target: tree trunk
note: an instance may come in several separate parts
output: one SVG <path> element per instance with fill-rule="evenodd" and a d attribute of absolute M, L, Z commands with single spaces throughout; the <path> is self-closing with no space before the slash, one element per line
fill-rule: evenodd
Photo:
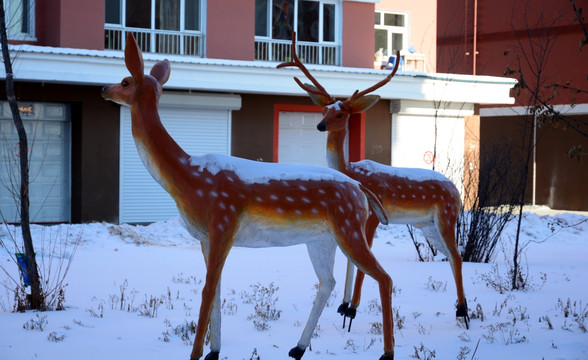
<path fill-rule="evenodd" d="M 6 92 L 12 115 L 19 139 L 20 163 L 20 198 L 21 228 L 27 261 L 26 272 L 31 285 L 31 294 L 28 300 L 31 309 L 42 309 L 44 305 L 44 301 L 41 286 L 30 229 L 29 208 L 30 203 L 29 198 L 29 176 L 28 153 L 28 144 L 26 132 L 19 111 L 14 90 L 14 85 L 12 69 L 8 46 L 5 11 L 4 10 L 4 1 L 0 0 L 0 37 L 3 59 L 6 72 Z"/>

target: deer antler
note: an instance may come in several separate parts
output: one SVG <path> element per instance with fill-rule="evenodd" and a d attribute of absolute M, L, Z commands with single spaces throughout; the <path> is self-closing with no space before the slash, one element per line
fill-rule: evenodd
<path fill-rule="evenodd" d="M 376 84 L 360 92 L 356 91 L 350 98 L 345 101 L 350 104 L 357 99 L 365 95 L 374 91 L 388 83 L 391 79 L 396 73 L 399 67 L 400 59 L 400 51 L 397 51 L 396 56 L 396 61 L 393 69 L 391 73 L 385 78 Z"/>
<path fill-rule="evenodd" d="M 301 62 L 296 53 L 296 32 L 293 32 L 292 37 L 292 55 L 293 61 L 289 62 L 285 62 L 278 65 L 277 64 L 277 68 L 292 66 L 298 67 L 304 74 L 314 85 L 316 89 L 305 85 L 296 77 L 293 78 L 299 86 L 304 90 L 310 93 L 321 96 L 325 97 L 330 103 L 334 103 L 336 99 L 333 99 L 322 85 L 311 75 L 309 71 L 302 62 Z"/>

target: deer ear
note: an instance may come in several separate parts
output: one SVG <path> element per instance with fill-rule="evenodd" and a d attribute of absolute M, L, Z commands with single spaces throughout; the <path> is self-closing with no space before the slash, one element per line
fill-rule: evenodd
<path fill-rule="evenodd" d="M 355 100 L 351 105 L 350 103 L 350 113 L 354 114 L 355 113 L 359 113 L 363 112 L 367 110 L 377 103 L 380 99 L 380 95 L 364 95 Z"/>
<path fill-rule="evenodd" d="M 125 49 L 125 63 L 127 68 L 135 81 L 139 81 L 143 79 L 144 75 L 144 67 L 142 53 L 133 36 L 132 33 L 128 33 Z"/>
<path fill-rule="evenodd" d="M 307 92 L 314 104 L 322 108 L 330 104 L 329 100 L 324 96 L 323 95 L 319 95 L 309 92 Z M 305 83 L 304 85 L 309 88 L 313 90 L 318 92 L 318 90 L 315 86 Z"/>
<path fill-rule="evenodd" d="M 166 59 L 162 61 L 157 63 L 153 66 L 151 70 L 150 75 L 154 77 L 159 83 L 161 85 L 165 84 L 168 80 L 170 76 L 171 68 L 169 61 Z"/>

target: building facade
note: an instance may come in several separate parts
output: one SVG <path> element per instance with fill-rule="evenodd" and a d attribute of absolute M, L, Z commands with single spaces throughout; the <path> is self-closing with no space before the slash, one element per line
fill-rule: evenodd
<path fill-rule="evenodd" d="M 588 177 L 588 163 L 585 156 L 588 136 L 588 49 L 580 46 L 587 36 L 579 21 L 583 17 L 573 9 L 586 10 L 586 2 L 561 0 L 515 1 L 498 0 L 494 1 L 469 0 L 445 2 L 438 10 L 437 36 L 437 71 L 477 75 L 509 76 L 517 79 L 527 86 L 519 86 L 513 93 L 516 102 L 512 105 L 499 104 L 481 106 L 480 150 L 488 152 L 508 148 L 517 154 L 510 158 L 515 164 L 529 160 L 526 202 L 558 209 L 588 211 L 588 193 L 577 181 Z"/>
<path fill-rule="evenodd" d="M 303 76 L 298 69 L 276 69 L 276 64 L 291 59 L 290 48 L 292 32 L 297 31 L 298 55 L 319 81 L 336 97 L 344 98 L 381 80 L 387 73 L 385 65 L 375 70 L 377 28 L 402 44 L 402 62 L 405 67 L 390 83 L 376 92 L 383 99 L 365 114 L 355 116 L 350 125 L 349 154 L 351 160 L 367 158 L 394 166 L 433 167 L 454 158 L 464 161 L 467 119 L 475 119 L 476 104 L 512 103 L 509 91 L 515 82 L 505 78 L 436 74 L 432 60 L 436 53 L 425 41 L 428 35 L 416 35 L 410 28 L 400 24 L 419 24 L 419 13 L 409 7 L 393 9 L 394 2 L 323 0 L 177 0 L 166 2 L 155 0 L 38 0 L 34 2 L 10 0 L 6 8 L 29 3 L 30 9 L 8 15 L 16 92 L 32 143 L 47 143 L 52 135 L 53 145 L 35 146 L 30 150 L 40 174 L 49 166 L 49 153 L 54 155 L 55 164 L 50 174 L 39 175 L 35 179 L 46 178 L 46 184 L 37 188 L 32 222 L 80 222 L 97 221 L 141 223 L 167 219 L 176 215 L 173 202 L 150 177 L 139 161 L 130 132 L 129 109 L 103 100 L 99 94 L 102 86 L 120 81 L 128 72 L 124 65 L 124 40 L 130 31 L 142 47 L 147 72 L 153 64 L 166 58 L 171 62 L 172 72 L 161 99 L 159 109 L 164 125 L 181 146 L 194 155 L 215 152 L 261 161 L 325 164 L 325 135 L 315 130 L 322 114 L 291 78 Z M 5 134 L 2 148 L 7 168 L 17 157 L 13 150 L 16 140 Z M 6 134 L 10 132 L 10 115 L 4 102 L 0 122 Z M 3 205 L 2 212 L 9 221 L 18 221 L 10 205 Z M 436 158 L 426 157 L 433 145 L 439 148 Z M 432 133 L 438 128 L 447 133 L 441 141 Z M 427 59 L 426 68 L 408 68 Z M 47 205 L 49 198 L 60 205 L 50 209 Z M 408 39 L 400 41 L 397 30 Z M 448 105 L 455 102 L 462 104 L 459 108 Z M 435 21 L 427 14 L 425 22 Z M 373 19 L 380 15 L 381 25 Z"/>

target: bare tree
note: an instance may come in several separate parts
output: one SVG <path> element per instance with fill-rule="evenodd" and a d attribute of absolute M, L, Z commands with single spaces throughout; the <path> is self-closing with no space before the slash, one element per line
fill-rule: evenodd
<path fill-rule="evenodd" d="M 27 135 L 20 114 L 14 90 L 14 78 L 8 45 L 6 22 L 6 17 L 4 7 L 4 1 L 0 0 L 0 39 L 4 64 L 6 75 L 6 92 L 13 119 L 19 138 L 20 162 L 20 206 L 21 226 L 26 258 L 25 265 L 26 274 L 29 280 L 31 287 L 31 294 L 28 299 L 30 309 L 43 309 L 44 305 L 43 295 L 33 243 L 30 228 L 29 209 L 30 205 L 29 194 L 29 177 L 28 146 Z"/>

